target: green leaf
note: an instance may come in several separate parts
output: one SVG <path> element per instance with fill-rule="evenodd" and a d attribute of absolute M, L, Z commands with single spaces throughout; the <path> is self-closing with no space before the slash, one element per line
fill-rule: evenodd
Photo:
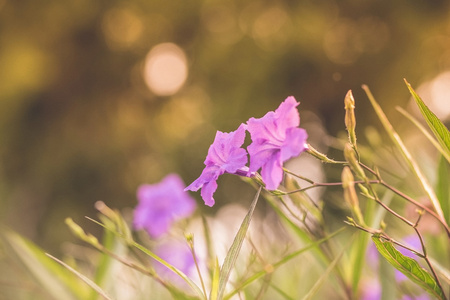
<path fill-rule="evenodd" d="M 87 299 L 88 288 L 75 276 L 45 255 L 44 251 L 33 243 L 14 232 L 6 229 L 0 232 L 0 236 L 8 253 L 25 267 L 28 272 L 53 299 Z"/>
<path fill-rule="evenodd" d="M 251 204 L 250 208 L 241 225 L 228 252 L 226 256 L 220 272 L 219 279 L 219 284 L 218 291 L 216 299 L 221 300 L 223 297 L 224 293 L 231 271 L 234 266 L 238 256 L 252 218 L 262 187 L 260 187 L 257 192 Z"/>
<path fill-rule="evenodd" d="M 446 153 L 450 157 L 450 131 L 446 127 L 432 111 L 431 111 L 417 94 L 405 78 L 405 82 L 408 88 L 420 110 L 428 125 L 436 137 Z"/>
<path fill-rule="evenodd" d="M 404 144 L 402 140 L 393 127 L 384 113 L 380 106 L 375 99 L 367 86 L 363 84 L 363 88 L 367 95 L 377 115 L 389 136 L 394 143 L 400 151 L 403 156 L 411 169 L 418 179 L 433 205 L 436 212 L 441 219 L 444 220 L 444 215 L 438 199 L 435 193 L 427 179 L 423 174 L 421 170 L 416 162 Z"/>
<path fill-rule="evenodd" d="M 414 282 L 419 285 L 426 290 L 426 291 L 439 299 L 445 299 L 442 291 L 436 282 L 434 278 L 413 259 L 405 256 L 400 253 L 394 246 L 392 242 L 387 241 L 383 241 L 379 235 L 373 235 L 372 238 L 379 252 L 391 265 L 404 274 L 410 279 Z"/>

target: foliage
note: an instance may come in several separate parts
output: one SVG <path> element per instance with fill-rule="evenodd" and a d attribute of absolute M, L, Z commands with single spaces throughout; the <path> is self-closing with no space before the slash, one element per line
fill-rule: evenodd
<path fill-rule="evenodd" d="M 104 233 L 102 241 L 68 218 L 66 224 L 74 235 L 91 248 L 82 248 L 84 254 L 60 259 L 48 254 L 12 231 L 2 229 L 2 254 L 13 257 L 22 267 L 45 298 L 68 299 L 143 299 L 152 294 L 152 299 L 209 299 L 213 300 L 236 299 L 322 299 L 328 297 L 335 299 L 380 299 L 387 296 L 405 299 L 448 299 L 450 235 L 448 216 L 448 163 L 446 159 L 448 130 L 431 112 L 408 84 L 410 90 L 435 137 L 428 135 L 437 151 L 444 151 L 436 164 L 438 177 L 435 190 L 413 153 L 393 127 L 386 115 L 367 87 L 362 87 L 396 150 L 383 158 L 389 167 L 392 156 L 401 155 L 414 177 L 379 168 L 370 160 L 366 160 L 374 150 L 357 143 L 356 133 L 355 100 L 350 90 L 345 98 L 345 123 L 348 136 L 336 139 L 345 160 L 341 161 L 330 158 L 305 142 L 306 133 L 298 128 L 300 120 L 295 99 L 291 96 L 276 110 L 259 119 L 250 118 L 249 123 L 240 124 L 238 133 L 218 133 L 205 161 L 205 170 L 195 183 L 194 190 L 206 188 L 205 204 L 212 206 L 215 202 L 211 200 L 220 176 L 236 176 L 257 190 L 253 200 L 241 219 L 236 220 L 236 207 L 229 214 L 235 221 L 221 221 L 220 216 L 208 217 L 193 211 L 191 204 L 179 214 L 184 200 L 192 204 L 192 199 L 182 192 L 180 179 L 176 176 L 176 184 L 165 188 L 164 183 L 144 186 L 149 193 L 135 210 L 134 223 L 123 213 L 110 208 L 103 202 L 97 202 L 98 220 L 87 218 L 102 229 Z M 341 173 L 341 182 L 320 182 L 289 169 L 289 159 L 303 153 Z M 347 218 L 338 216 L 332 219 L 324 213 L 325 199 L 314 199 L 308 192 L 313 189 L 325 188 L 330 189 L 342 187 L 330 194 L 337 198 Z M 246 166 L 247 151 L 242 147 L 248 124 L 252 142 L 248 148 L 250 167 Z M 162 212 L 169 220 L 162 226 L 156 219 Z M 422 133 L 427 131 L 415 118 L 408 116 Z M 412 247 L 406 242 L 411 235 L 418 243 Z M 395 279 L 391 282 L 381 279 L 394 273 Z M 256 209 L 265 204 L 266 216 Z M 397 178 L 397 188 L 386 179 Z M 176 215 L 170 215 L 170 205 L 175 206 Z M 219 245 L 225 245 L 227 250 L 221 255 Z M 283 174 L 285 180 L 279 183 L 278 172 Z M 152 226 L 158 226 L 158 235 L 153 234 Z M 399 276 L 394 270 L 399 270 L 409 281 Z M 225 235 L 236 231 L 227 242 Z M 141 206 L 146 201 L 152 205 Z M 415 195 L 410 197 L 404 190 Z M 432 223 L 435 231 L 429 230 Z M 428 203 L 420 197 L 430 199 Z M 391 265 L 384 270 L 385 263 Z"/>

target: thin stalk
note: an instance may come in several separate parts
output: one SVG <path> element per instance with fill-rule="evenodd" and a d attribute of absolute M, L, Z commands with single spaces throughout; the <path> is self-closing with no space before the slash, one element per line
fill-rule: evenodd
<path fill-rule="evenodd" d="M 362 167 L 377 177 L 378 181 L 369 181 L 369 183 L 373 183 L 380 184 L 406 200 L 416 206 L 422 209 L 428 213 L 441 223 L 444 228 L 446 232 L 448 237 L 450 238 L 450 229 L 448 225 L 446 223 L 439 215 L 429 208 L 422 204 L 400 191 L 393 187 L 387 183 L 380 177 L 379 173 L 376 172 L 369 167 L 360 162 L 361 167 Z"/>
<path fill-rule="evenodd" d="M 395 240 L 388 236 L 384 233 L 380 231 L 362 227 L 356 223 L 346 222 L 349 224 L 359 229 L 367 232 L 371 234 L 380 234 L 380 238 L 390 242 L 403 248 L 408 250 L 414 254 L 425 260 L 432 273 L 437 285 L 438 285 L 441 290 L 443 294 L 444 299 L 447 299 L 439 279 L 427 255 L 426 248 L 424 244 L 422 236 L 417 228 L 418 222 L 415 223 L 413 228 L 417 234 L 419 238 L 421 245 L 423 253 L 421 253 Z"/>
<path fill-rule="evenodd" d="M 199 266 L 197 258 L 195 251 L 193 237 L 191 238 L 193 239 L 188 239 L 188 244 L 192 254 L 194 262 L 201 284 L 202 289 L 204 293 L 204 295 L 208 295 L 207 294 L 204 282 Z"/>
<path fill-rule="evenodd" d="M 387 183 L 382 179 L 378 173 L 369 167 L 359 161 L 360 166 L 367 170 L 377 178 L 376 180 L 366 180 L 354 181 L 355 184 L 380 184 L 386 188 L 390 190 L 407 201 L 425 211 L 435 218 L 438 222 L 439 221 L 444 228 L 446 232 L 448 237 L 450 238 L 450 228 L 442 218 L 435 212 L 426 206 L 420 203 Z M 299 192 L 303 192 L 313 188 L 319 187 L 323 187 L 336 186 L 342 185 L 342 182 L 324 183 L 319 183 L 307 178 L 297 174 L 291 172 L 285 169 L 284 171 L 289 174 L 296 177 L 306 181 L 312 185 L 303 188 L 294 190 L 287 192 L 277 191 L 277 195 L 287 195 Z M 382 206 L 386 208 L 386 206 L 379 202 Z"/>
<path fill-rule="evenodd" d="M 314 184 L 314 181 L 310 179 L 300 175 L 292 172 L 284 168 L 283 167 L 284 172 L 298 178 L 303 180 L 311 184 Z"/>
<path fill-rule="evenodd" d="M 421 219 L 422 214 L 420 214 L 418 220 L 414 223 L 410 221 L 404 217 L 400 215 L 391 209 L 381 201 L 379 199 L 375 191 L 367 179 L 367 187 L 370 191 L 373 196 L 366 195 L 374 200 L 384 208 L 393 215 L 408 225 L 413 228 L 418 236 L 421 243 L 423 254 L 420 253 L 393 240 L 389 238 L 392 242 L 402 247 L 411 251 L 417 255 L 425 260 L 431 271 L 436 281 L 436 283 L 442 291 L 444 299 L 447 299 L 439 279 L 435 271 L 428 258 L 425 245 L 424 245 L 422 236 L 417 228 L 418 225 Z M 379 173 L 360 163 L 359 164 L 364 168 L 370 172 L 377 177 L 379 183 L 388 188 L 391 186 L 382 181 L 381 177 Z M 406 199 L 404 194 L 398 191 L 397 194 L 401 196 Z M 445 223 L 443 223 L 444 226 L 447 230 L 448 228 Z M 415 201 L 416 200 L 411 199 L 414 203 L 420 204 Z M 423 207 L 425 211 L 425 206 L 420 205 L 421 209 Z M 442 220 L 436 215 L 436 216 L 440 222 Z M 354 220 L 352 225 L 355 226 Z M 360 229 L 363 228 L 358 225 Z"/>
<path fill-rule="evenodd" d="M 375 196 L 364 195 L 367 197 L 375 201 L 384 208 L 390 213 L 408 225 L 412 227 L 414 226 L 414 223 L 413 223 L 390 208 L 381 201 L 375 193 Z M 370 191 L 373 192 L 373 190 L 374 189 L 370 188 Z"/>
<path fill-rule="evenodd" d="M 438 277 L 431 263 L 428 258 L 426 248 L 424 243 L 423 238 L 417 227 L 422 215 L 419 215 L 419 217 L 417 221 L 414 225 L 413 228 L 419 238 L 421 245 L 423 254 L 423 258 L 426 262 L 432 273 L 434 278 L 435 278 L 437 284 L 441 290 L 443 295 L 444 299 L 447 299 L 446 294 L 445 296 L 444 290 Z"/>
<path fill-rule="evenodd" d="M 395 145 L 400 151 L 402 155 L 408 164 L 411 170 L 417 178 L 428 196 L 437 214 L 444 220 L 444 214 L 440 205 L 440 203 L 434 191 L 428 181 L 424 175 L 416 162 L 391 124 L 379 105 L 376 101 L 369 89 L 366 85 L 363 85 L 363 89 L 364 89 L 371 103 L 383 126 L 391 139 Z"/>
<path fill-rule="evenodd" d="M 281 192 L 282 195 L 286 195 L 305 191 L 313 188 L 320 187 L 339 186 L 343 185 L 342 184 L 342 182 L 324 183 L 319 183 L 313 182 L 312 185 L 304 188 L 294 190 L 287 192 Z M 360 180 L 358 181 L 354 181 L 355 184 L 361 184 L 368 183 L 373 184 L 380 183 L 379 180 L 375 180 L 365 181 Z"/>

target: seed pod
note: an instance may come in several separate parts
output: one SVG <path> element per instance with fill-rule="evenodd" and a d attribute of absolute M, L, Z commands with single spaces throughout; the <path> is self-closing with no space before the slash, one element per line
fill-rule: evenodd
<path fill-rule="evenodd" d="M 307 146 L 306 151 L 311 155 L 315 157 L 323 162 L 328 163 L 340 163 L 336 161 L 327 157 L 326 155 L 320 152 L 313 147 L 309 144 L 307 144 Z"/>
<path fill-rule="evenodd" d="M 348 132 L 349 140 L 353 147 L 356 148 L 356 135 L 355 130 L 356 124 L 356 120 L 354 112 L 355 106 L 355 101 L 351 90 L 349 90 L 346 95 L 344 100 L 345 108 L 345 124 Z"/>
<path fill-rule="evenodd" d="M 344 190 L 344 197 L 348 204 L 352 207 L 359 206 L 359 202 L 357 197 L 356 192 L 354 185 L 354 178 L 352 173 L 349 167 L 345 166 L 341 174 L 342 186 Z"/>
<path fill-rule="evenodd" d="M 364 171 L 359 164 L 359 163 L 356 157 L 354 148 L 348 143 L 347 143 L 344 148 L 344 156 L 346 160 L 355 174 L 362 179 L 366 178 Z"/>
<path fill-rule="evenodd" d="M 356 193 L 355 186 L 354 178 L 352 172 L 348 166 L 345 166 L 342 172 L 341 176 L 342 182 L 342 186 L 344 190 L 344 197 L 345 201 L 349 204 L 356 218 L 360 224 L 364 224 L 364 220 L 359 206 L 359 201 Z"/>

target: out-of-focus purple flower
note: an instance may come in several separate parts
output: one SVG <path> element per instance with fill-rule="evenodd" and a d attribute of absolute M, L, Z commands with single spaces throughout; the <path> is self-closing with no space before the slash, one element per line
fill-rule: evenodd
<path fill-rule="evenodd" d="M 168 232 L 173 222 L 191 215 L 196 207 L 195 200 L 187 193 L 183 190 L 185 185 L 181 178 L 175 174 L 168 174 L 160 183 L 154 184 L 145 184 L 140 186 L 137 191 L 138 204 L 134 212 L 134 229 L 145 229 L 151 237 L 159 237 L 165 233 Z"/>
<path fill-rule="evenodd" d="M 381 300 L 382 298 L 382 290 L 381 285 L 378 279 L 374 278 L 370 278 L 362 282 L 362 293 L 360 299 L 363 300 Z"/>
<path fill-rule="evenodd" d="M 237 130 L 229 133 L 217 131 L 214 142 L 210 147 L 204 164 L 206 166 L 199 178 L 198 178 L 185 189 L 186 190 L 196 191 L 201 188 L 201 195 L 206 205 L 213 206 L 215 202 L 212 194 L 217 190 L 217 180 L 219 176 L 225 173 L 236 174 L 244 176 L 248 176 L 248 169 L 246 166 L 248 159 L 246 150 L 240 147 L 244 144 L 246 125 L 242 123 Z"/>
<path fill-rule="evenodd" d="M 405 245 L 415 250 L 421 249 L 421 245 L 420 240 L 417 235 L 410 235 L 403 238 L 403 241 Z M 410 251 L 402 247 L 397 246 L 399 247 L 396 247 L 399 252 L 403 255 L 410 258 L 415 259 L 417 256 Z M 397 270 L 395 270 L 395 277 L 397 282 L 401 282 L 407 279 L 406 275 L 405 275 L 401 272 Z"/>
<path fill-rule="evenodd" d="M 421 249 L 421 243 L 419 238 L 417 235 L 413 234 L 414 235 L 409 235 L 403 238 L 403 244 L 417 251 L 419 249 Z M 409 250 L 399 246 L 398 245 L 397 250 L 405 256 L 406 256 L 410 258 L 414 258 L 417 256 Z"/>
<path fill-rule="evenodd" d="M 155 254 L 167 262 L 181 271 L 189 277 L 192 278 L 195 272 L 195 262 L 192 253 L 187 244 L 177 240 L 167 240 L 162 243 L 156 247 Z M 181 284 L 184 282 L 179 276 L 162 264 L 156 261 L 155 261 L 154 265 L 155 269 L 159 276 L 166 280 L 170 280 L 172 283 Z"/>
<path fill-rule="evenodd" d="M 273 112 L 269 112 L 260 119 L 251 118 L 247 121 L 248 126 L 247 130 L 251 133 L 252 144 L 247 147 L 250 157 L 250 172 L 254 172 L 261 168 L 261 175 L 268 191 L 277 189 L 283 178 L 283 163 L 287 160 L 298 155 L 306 149 L 307 134 L 305 130 L 298 127 L 300 123 L 300 116 L 296 108 L 299 104 L 294 97 L 290 96 Z"/>
<path fill-rule="evenodd" d="M 369 267 L 373 270 L 378 270 L 379 266 L 379 253 L 374 243 L 372 243 L 368 245 L 366 252 L 366 261 Z"/>

